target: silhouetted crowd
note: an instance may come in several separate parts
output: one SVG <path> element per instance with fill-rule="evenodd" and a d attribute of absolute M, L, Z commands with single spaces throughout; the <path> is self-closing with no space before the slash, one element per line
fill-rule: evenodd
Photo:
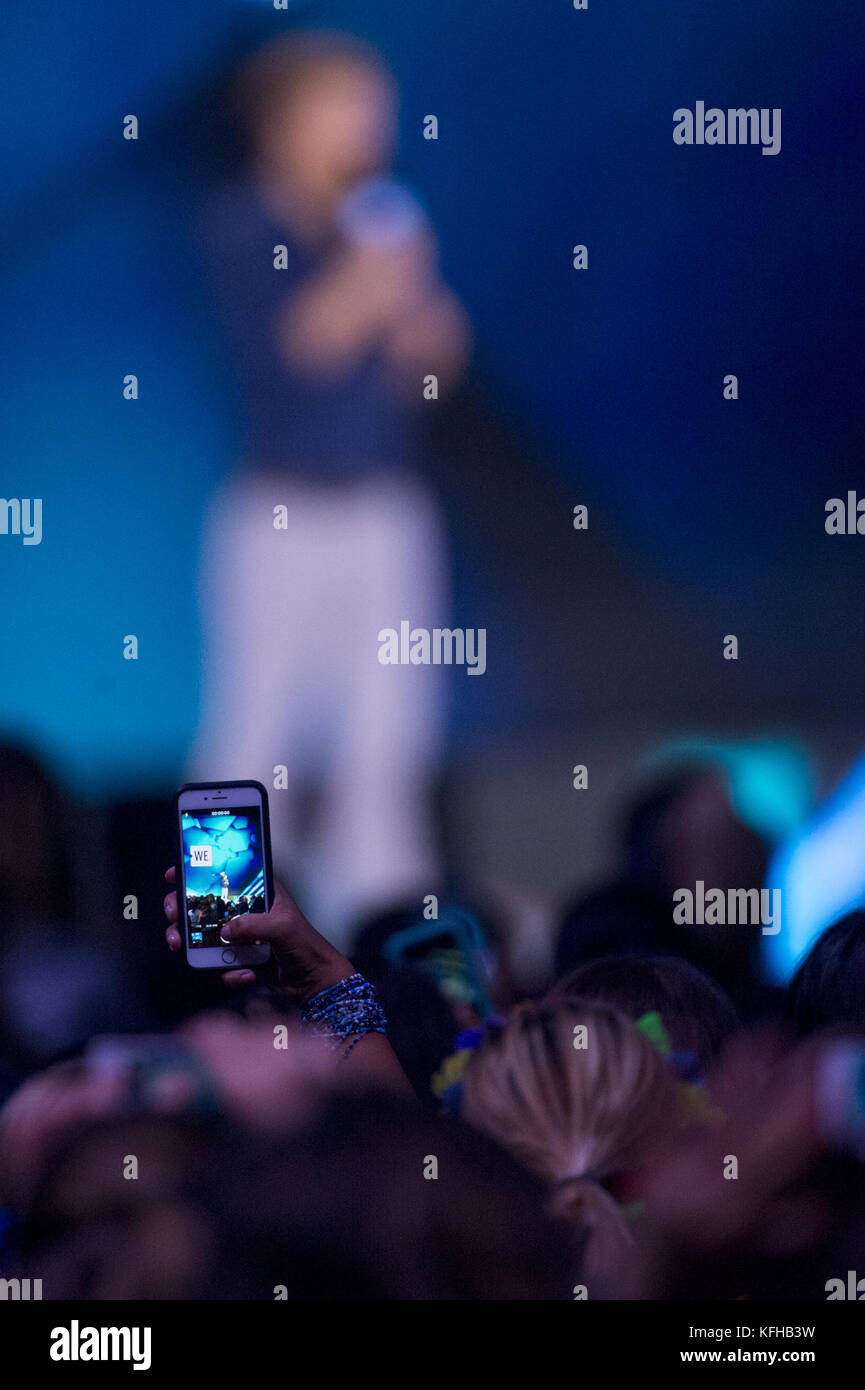
<path fill-rule="evenodd" d="M 759 924 L 711 926 L 675 923 L 671 894 L 699 880 L 726 889 L 764 883 L 767 850 L 737 816 L 718 772 L 694 766 L 653 785 L 626 813 L 619 873 L 562 911 L 547 979 L 527 989 L 515 965 L 518 944 L 507 915 L 450 888 L 429 903 L 401 903 L 359 924 L 347 955 L 324 940 L 281 884 L 269 914 L 257 914 L 248 932 L 272 944 L 272 964 L 255 979 L 196 981 L 184 960 L 182 931 L 211 914 L 241 941 L 249 901 L 228 906 L 215 896 L 191 900 L 182 923 L 168 867 L 163 924 L 149 910 L 123 923 L 95 921 L 73 889 L 83 872 L 63 834 L 73 812 L 45 769 L 28 754 L 0 748 L 0 1085 L 0 1277 L 41 1279 L 45 1299 L 743 1299 L 844 1297 L 865 1236 L 865 913 L 853 912 L 817 938 L 786 989 L 770 986 L 761 973 Z M 137 970 L 149 951 L 159 965 Z"/>

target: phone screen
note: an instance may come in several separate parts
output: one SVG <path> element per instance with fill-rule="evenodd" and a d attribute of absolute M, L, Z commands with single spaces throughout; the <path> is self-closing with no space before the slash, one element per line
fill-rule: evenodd
<path fill-rule="evenodd" d="M 263 912 L 267 910 L 264 868 L 261 807 L 256 805 L 222 809 L 183 809 L 181 815 L 185 892 L 184 914 L 190 948 L 215 948 L 221 945 L 220 935 L 225 923 L 234 916 L 249 912 Z"/>

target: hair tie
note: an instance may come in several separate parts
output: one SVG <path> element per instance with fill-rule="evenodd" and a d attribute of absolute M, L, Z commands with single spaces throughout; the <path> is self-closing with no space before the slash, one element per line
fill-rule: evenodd
<path fill-rule="evenodd" d="M 587 1171 L 580 1174 L 569 1176 L 555 1184 L 556 1188 L 561 1188 L 573 1183 L 585 1181 L 590 1182 L 603 1187 L 605 1181 L 603 1176 L 595 1172 Z"/>

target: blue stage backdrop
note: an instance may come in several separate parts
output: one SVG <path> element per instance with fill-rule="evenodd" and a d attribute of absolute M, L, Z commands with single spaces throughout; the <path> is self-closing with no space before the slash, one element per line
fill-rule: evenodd
<path fill-rule="evenodd" d="M 568 0 L 504 0 L 303 4 L 282 12 L 264 4 L 153 0 L 144 8 L 94 0 L 86 8 L 54 6 L 49 26 L 22 0 L 13 0 L 0 21 L 5 64 L 0 106 L 4 249 L 0 264 L 3 495 L 44 498 L 43 543 L 29 548 L 7 537 L 0 549 L 3 595 L 0 725 L 46 750 L 82 791 L 161 785 L 177 774 L 198 713 L 199 648 L 194 585 L 201 519 L 211 491 L 233 461 L 234 416 L 223 356 L 190 233 L 198 183 L 214 172 L 200 161 L 202 93 L 257 39 L 298 22 L 361 33 L 393 64 L 403 91 L 402 170 L 425 197 L 442 236 L 445 270 L 475 316 L 481 367 L 506 413 L 539 444 L 525 471 L 552 469 L 566 510 L 584 499 L 647 580 L 675 581 L 685 602 L 772 650 L 773 676 L 801 680 L 804 700 L 833 660 L 863 689 L 860 562 L 847 541 L 823 534 L 824 500 L 861 483 L 862 254 L 863 186 L 852 174 L 863 139 L 860 62 L 865 22 L 859 6 L 791 0 L 595 3 L 578 13 Z M 767 158 L 756 148 L 683 148 L 672 143 L 672 111 L 696 103 L 783 108 L 783 150 Z M 722 400 L 721 379 L 734 371 L 743 385 L 734 411 Z M 130 111 L 140 117 L 141 139 L 123 142 L 120 121 Z M 438 143 L 421 140 L 422 117 L 432 111 L 441 121 Z M 140 400 L 121 399 L 125 373 L 139 375 Z M 124 635 L 139 636 L 139 661 L 121 660 Z M 589 246 L 588 273 L 571 268 L 575 243 Z"/>

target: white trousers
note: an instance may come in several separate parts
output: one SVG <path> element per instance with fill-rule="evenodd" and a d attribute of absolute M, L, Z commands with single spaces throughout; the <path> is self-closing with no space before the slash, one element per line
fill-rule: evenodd
<path fill-rule="evenodd" d="M 435 891 L 441 869 L 429 795 L 442 745 L 444 713 L 443 673 L 440 667 L 380 665 L 378 633 L 407 619 L 420 628 L 446 625 L 448 599 L 442 525 L 434 499 L 419 482 L 381 473 L 345 487 L 300 481 L 290 476 L 253 474 L 237 478 L 218 495 L 204 527 L 200 604 L 204 647 L 201 718 L 189 770 L 190 781 L 254 778 L 268 787 L 275 870 L 293 885 L 310 920 L 341 948 L 358 916 L 404 897 Z M 276 507 L 287 508 L 285 530 L 273 525 Z M 299 792 L 312 787 L 314 813 Z M 287 768 L 288 786 L 281 790 L 279 768 Z"/>

